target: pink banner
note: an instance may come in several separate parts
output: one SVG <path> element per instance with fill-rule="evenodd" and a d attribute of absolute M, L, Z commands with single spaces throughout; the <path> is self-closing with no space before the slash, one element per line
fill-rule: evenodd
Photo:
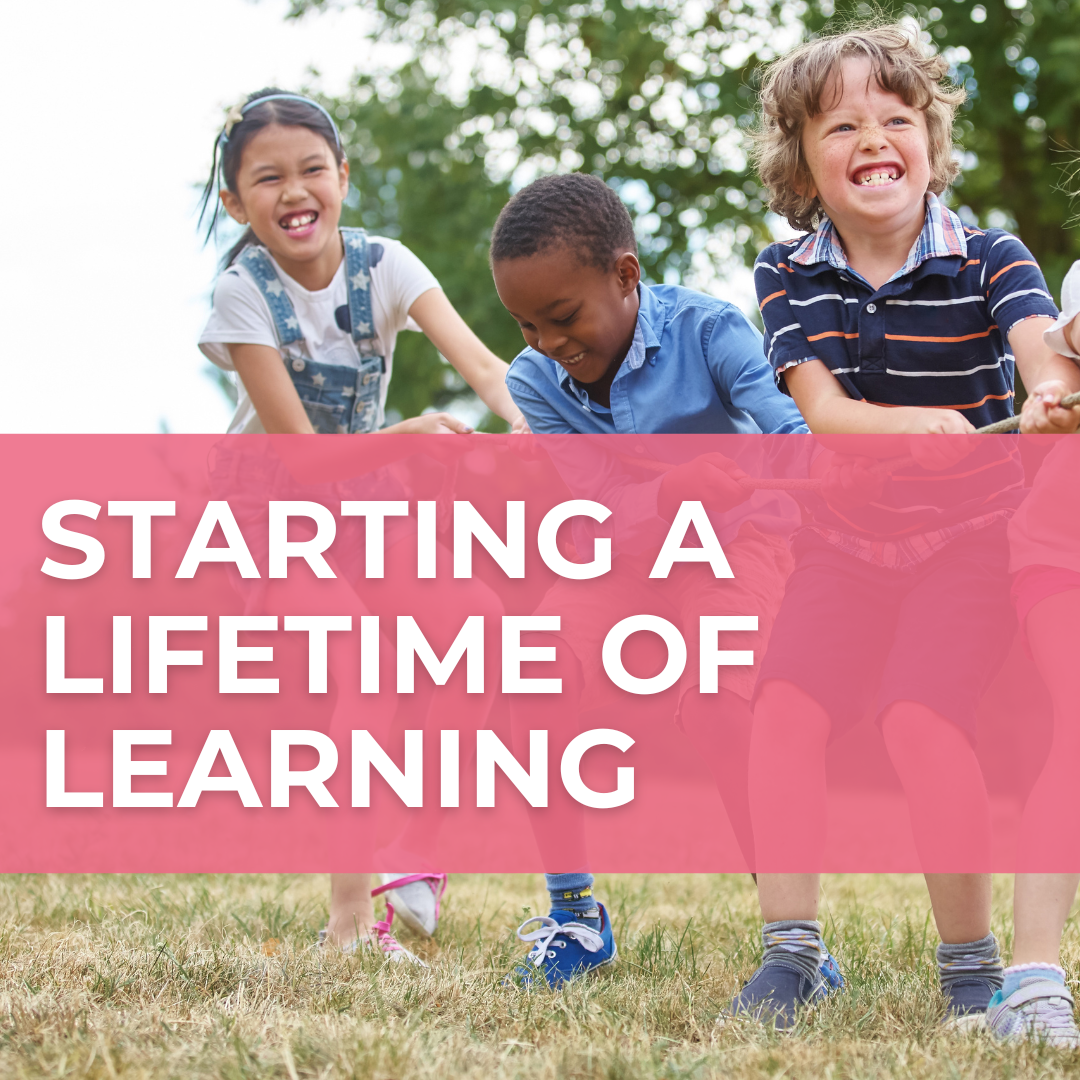
<path fill-rule="evenodd" d="M 393 842 L 448 871 L 875 871 L 1080 870 L 1073 792 L 1080 717 L 1067 686 L 1080 642 L 1080 443 L 1047 437 L 525 436 L 346 437 L 5 436 L 3 560 L 0 569 L 3 710 L 0 871 L 363 871 Z"/>

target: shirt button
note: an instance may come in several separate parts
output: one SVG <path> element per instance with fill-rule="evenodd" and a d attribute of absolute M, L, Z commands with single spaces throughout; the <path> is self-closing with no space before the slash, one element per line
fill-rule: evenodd
<path fill-rule="evenodd" d="M 294 371 L 299 372 L 303 371 L 306 365 L 304 360 L 300 358 L 295 358 L 292 362 L 291 366 Z"/>
<path fill-rule="evenodd" d="M 866 313 L 870 314 L 874 314 L 877 309 L 875 303 L 869 303 L 865 309 Z"/>

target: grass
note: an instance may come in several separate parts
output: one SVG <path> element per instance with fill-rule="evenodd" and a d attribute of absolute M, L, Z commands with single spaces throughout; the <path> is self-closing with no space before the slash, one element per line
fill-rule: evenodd
<path fill-rule="evenodd" d="M 601 877 L 597 891 L 612 912 L 620 943 L 620 962 L 610 973 L 576 983 L 560 994 L 504 990 L 500 978 L 523 952 L 512 931 L 527 914 L 547 911 L 540 877 L 452 877 L 437 942 L 408 942 L 432 965 L 427 973 L 381 965 L 373 960 L 320 955 L 312 946 L 324 918 L 328 879 L 315 876 L 10 876 L 0 878 L 0 1077 L 231 1078 L 491 1078 L 621 1080 L 649 1077 L 991 1078 L 1080 1076 L 1080 1052 L 1056 1052 L 1040 1046 L 999 1047 L 984 1037 L 942 1034 L 932 959 L 936 940 L 921 879 L 909 877 L 832 877 L 825 884 L 827 935 L 849 979 L 849 991 L 810 1012 L 794 1039 L 743 1025 L 716 1031 L 713 1021 L 756 963 L 759 947 L 754 889 L 747 877 L 626 875 Z M 1008 955 L 1010 878 L 995 879 L 995 929 Z M 1066 944 L 1066 965 L 1080 971 L 1080 935 L 1070 922 Z"/>

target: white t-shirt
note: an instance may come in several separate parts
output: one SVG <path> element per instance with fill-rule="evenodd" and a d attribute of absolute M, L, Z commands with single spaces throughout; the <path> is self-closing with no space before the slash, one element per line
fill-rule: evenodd
<path fill-rule="evenodd" d="M 419 296 L 440 284 L 416 255 L 396 240 L 372 236 L 368 240 L 371 262 L 370 282 L 376 353 L 386 359 L 386 372 L 381 378 L 378 425 L 382 426 L 396 336 L 402 329 L 420 330 L 407 313 Z M 272 315 L 255 281 L 243 266 L 235 263 L 220 275 L 214 287 L 212 312 L 199 340 L 199 348 L 217 367 L 234 372 L 227 344 L 256 344 L 279 348 Z M 349 332 L 338 327 L 335 310 L 349 303 L 344 258 L 328 288 L 311 292 L 292 279 L 274 261 L 274 267 L 295 310 L 303 340 L 287 347 L 287 351 L 321 363 L 358 367 L 362 359 Z M 256 433 L 264 430 L 241 380 L 238 376 L 239 399 L 227 433 Z"/>

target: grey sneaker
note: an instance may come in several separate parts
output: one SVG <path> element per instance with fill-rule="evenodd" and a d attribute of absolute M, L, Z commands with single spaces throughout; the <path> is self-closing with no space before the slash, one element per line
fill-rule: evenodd
<path fill-rule="evenodd" d="M 1066 1049 L 1080 1048 L 1080 1034 L 1073 1013 L 1073 998 L 1068 988 L 1055 981 L 1034 976 L 1023 980 L 1018 989 L 1007 998 L 1001 998 L 1000 993 L 994 995 L 987 1010 L 986 1023 L 991 1033 L 1001 1041 L 1018 1042 L 1026 1040 L 1041 1041 L 1052 1047 Z"/>

